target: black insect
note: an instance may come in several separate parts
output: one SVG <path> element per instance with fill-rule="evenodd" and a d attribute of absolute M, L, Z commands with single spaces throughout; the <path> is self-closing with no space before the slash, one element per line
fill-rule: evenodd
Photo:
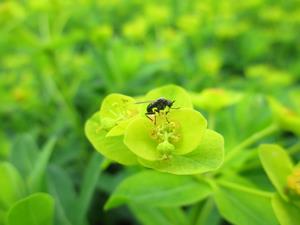
<path fill-rule="evenodd" d="M 155 114 L 160 112 L 160 111 L 164 110 L 168 107 L 170 109 L 171 109 L 175 101 L 172 101 L 162 97 L 159 98 L 153 101 L 138 102 L 137 104 L 144 103 L 150 103 L 147 107 L 147 112 L 145 114 L 152 122 L 153 120 L 149 115 L 155 115 Z M 154 119 L 154 124 L 156 122 Z M 168 112 L 167 110 L 166 115 Z M 172 108 L 175 109 L 177 108 Z"/>

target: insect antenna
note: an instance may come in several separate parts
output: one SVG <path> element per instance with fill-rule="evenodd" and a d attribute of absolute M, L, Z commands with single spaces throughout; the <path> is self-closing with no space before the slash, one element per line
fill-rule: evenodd
<path fill-rule="evenodd" d="M 180 107 L 172 107 L 171 105 L 170 109 L 180 109 Z M 175 100 L 173 100 L 172 102 L 172 106 L 174 104 Z"/>

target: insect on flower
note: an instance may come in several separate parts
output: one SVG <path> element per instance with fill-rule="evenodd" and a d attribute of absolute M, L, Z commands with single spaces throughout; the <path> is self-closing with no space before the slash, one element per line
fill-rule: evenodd
<path fill-rule="evenodd" d="M 156 113 L 160 113 L 160 112 L 165 110 L 166 108 L 168 109 L 165 114 L 167 114 L 169 111 L 169 109 L 179 109 L 177 108 L 172 108 L 173 105 L 175 101 L 169 100 L 163 97 L 161 97 L 155 100 L 149 101 L 138 102 L 135 104 L 149 103 L 146 110 L 148 111 L 145 114 L 152 122 L 153 120 L 150 116 L 151 115 L 156 115 Z M 155 125 L 156 123 L 156 117 L 154 117 L 154 123 Z"/>

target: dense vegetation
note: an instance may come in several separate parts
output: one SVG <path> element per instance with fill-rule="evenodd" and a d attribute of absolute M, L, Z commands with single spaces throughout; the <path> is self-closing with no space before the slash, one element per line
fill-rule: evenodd
<path fill-rule="evenodd" d="M 187 0 L 144 1 L 140 0 L 5 0 L 0 2 L 0 161 L 0 224 L 10 225 L 53 224 L 59 225 L 116 224 L 170 225 L 231 224 L 274 224 L 295 225 L 299 224 L 299 170 L 297 166 L 300 156 L 299 135 L 300 131 L 300 3 L 296 0 L 249 0 L 245 1 Z M 85 135 L 84 127 L 95 112 L 99 110 L 105 96 L 115 93 L 131 96 L 134 101 L 149 100 L 149 91 L 156 91 L 163 86 L 174 88 L 184 87 L 184 99 L 181 94 L 170 96 L 184 105 L 200 112 L 206 119 L 209 127 L 224 137 L 224 162 L 215 164 L 218 169 L 200 170 L 197 175 L 174 175 L 174 170 L 162 173 L 160 168 L 146 162 L 131 166 L 122 166 L 122 160 L 105 156 L 97 147 L 98 153 Z M 173 189 L 172 183 L 185 188 L 183 184 L 190 183 L 187 192 L 194 193 L 194 198 L 188 195 L 178 199 L 170 192 L 160 198 L 147 198 L 142 194 L 159 192 L 159 188 Z M 103 207 L 111 195 L 107 208 L 128 204 L 105 212 Z M 142 182 L 143 178 L 154 183 Z M 130 190 L 138 194 L 132 197 Z"/>

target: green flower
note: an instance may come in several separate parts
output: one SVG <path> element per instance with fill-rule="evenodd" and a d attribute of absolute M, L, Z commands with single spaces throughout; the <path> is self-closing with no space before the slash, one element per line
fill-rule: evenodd
<path fill-rule="evenodd" d="M 271 200 L 272 206 L 276 216 L 280 223 L 280 224 L 289 225 L 298 224 L 300 217 L 299 211 L 300 207 L 299 196 L 300 192 L 299 180 L 300 182 L 300 174 L 299 165 L 294 166 L 292 161 L 286 150 L 277 145 L 269 144 L 264 144 L 259 147 L 259 154 L 260 160 L 265 171 L 268 177 L 276 190 Z"/>
<path fill-rule="evenodd" d="M 101 121 L 101 127 L 107 131 L 108 131 L 108 136 L 115 136 L 123 134 L 127 125 L 133 117 L 139 113 L 137 106 L 135 103 L 136 101 L 132 98 L 124 95 L 118 94 L 111 94 L 103 100 L 99 114 Z"/>
<path fill-rule="evenodd" d="M 124 142 L 131 151 L 139 157 L 150 161 L 167 159 L 173 155 L 179 155 L 186 154 L 194 150 L 200 143 L 207 124 L 205 118 L 197 111 L 189 109 L 180 109 L 176 110 L 172 110 L 166 115 L 163 113 L 156 115 L 156 124 L 144 117 L 140 117 L 131 122 L 125 134 Z"/>
<path fill-rule="evenodd" d="M 245 73 L 246 77 L 254 81 L 255 80 L 265 86 L 270 87 L 282 87 L 287 86 L 292 84 L 293 80 L 294 79 L 292 75 L 285 71 L 280 70 L 272 67 L 266 64 L 257 64 L 259 65 L 254 65 L 247 68 L 246 69 Z"/>
<path fill-rule="evenodd" d="M 200 93 L 191 93 L 191 97 L 193 101 L 194 104 L 200 108 L 204 109 L 209 112 L 216 112 L 220 110 L 236 103 L 240 101 L 243 95 L 237 92 L 231 91 L 219 88 L 212 88 L 210 89 L 206 89 Z"/>
<path fill-rule="evenodd" d="M 146 118 L 140 117 L 131 122 L 126 131 L 124 138 L 124 143 L 134 154 L 138 156 L 138 162 L 146 167 L 152 168 L 164 172 L 176 174 L 192 174 L 201 173 L 216 169 L 220 166 L 223 160 L 223 148 L 224 144 L 223 137 L 214 131 L 206 129 L 207 123 L 204 117 L 197 111 L 190 109 L 179 109 L 170 111 L 167 115 L 163 113 L 156 115 L 156 122 L 155 124 Z"/>
<path fill-rule="evenodd" d="M 182 175 L 195 174 L 202 173 L 214 170 L 220 167 L 223 161 L 224 153 L 224 141 L 222 136 L 216 132 L 208 129 L 206 129 L 203 134 L 199 144 L 195 149 L 190 152 L 186 154 L 175 154 L 171 155 L 171 157 L 160 160 L 152 161 L 146 160 L 142 158 L 138 158 L 139 163 L 140 163 L 146 167 L 152 168 L 162 172 L 166 172 L 174 174 Z"/>
<path fill-rule="evenodd" d="M 130 40 L 136 40 L 134 41 L 142 40 L 146 37 L 148 26 L 148 24 L 144 17 L 139 17 L 135 19 L 135 20 L 127 22 L 122 28 L 123 35 Z"/>
<path fill-rule="evenodd" d="M 124 145 L 123 140 L 123 134 L 129 122 L 138 114 L 138 110 L 134 99 L 130 97 L 124 95 L 118 94 L 111 94 L 106 97 L 103 101 L 100 111 L 94 114 L 86 123 L 85 128 L 85 132 L 89 140 L 95 148 L 99 152 L 109 159 L 125 165 L 129 165 L 136 164 L 136 156 Z"/>
<path fill-rule="evenodd" d="M 176 25 L 177 23 L 178 28 L 179 28 L 183 31 L 190 35 L 194 35 L 195 34 L 199 31 L 199 27 L 202 25 L 202 21 L 200 17 L 197 15 L 189 14 L 185 14 L 187 15 L 183 15 L 178 19 Z"/>
<path fill-rule="evenodd" d="M 125 165 L 129 165 L 139 163 L 144 166 L 164 172 L 176 174 L 192 174 L 201 173 L 216 169 L 220 166 L 223 160 L 224 142 L 222 136 L 211 130 L 206 129 L 207 122 L 200 112 L 194 110 L 189 94 L 183 89 L 175 85 L 167 85 L 148 92 L 144 97 L 139 98 L 139 101 L 154 101 L 162 97 L 175 103 L 170 107 L 166 105 L 166 107 L 149 115 L 149 119 L 145 116 L 147 104 L 136 104 L 138 101 L 130 97 L 119 94 L 112 94 L 106 97 L 102 103 L 100 111 L 94 114 L 86 123 L 85 131 L 88 138 L 95 148 L 107 158 Z"/>
<path fill-rule="evenodd" d="M 205 74 L 209 76 L 214 77 L 218 75 L 220 71 L 223 61 L 220 55 L 217 50 L 213 49 L 208 49 L 201 51 L 202 52 L 197 55 L 197 64 L 201 72 L 202 70 L 204 75 Z"/>
<path fill-rule="evenodd" d="M 300 196 L 300 167 L 295 167 L 295 168 L 291 174 L 287 177 L 287 185 L 290 190 L 297 195 Z"/>
<path fill-rule="evenodd" d="M 293 132 L 294 133 L 298 135 L 300 135 L 300 115 L 297 114 L 297 113 L 286 107 L 279 102 L 273 98 L 268 98 L 269 102 L 273 115 L 274 118 L 279 127 L 284 130 Z"/>
<path fill-rule="evenodd" d="M 174 106 L 153 116 L 153 122 L 144 116 L 136 117 L 127 127 L 124 137 L 124 142 L 128 149 L 134 153 L 138 158 L 138 162 L 144 166 L 164 172 L 176 174 L 193 174 L 206 172 L 218 168 L 221 164 L 223 160 L 224 141 L 222 136 L 211 130 L 206 129 L 207 125 L 206 119 L 197 111 L 193 109 L 192 103 L 188 93 L 183 89 L 174 85 L 169 85 L 155 89 L 146 94 L 145 99 L 155 99 L 162 96 L 171 100 L 175 100 Z"/>

